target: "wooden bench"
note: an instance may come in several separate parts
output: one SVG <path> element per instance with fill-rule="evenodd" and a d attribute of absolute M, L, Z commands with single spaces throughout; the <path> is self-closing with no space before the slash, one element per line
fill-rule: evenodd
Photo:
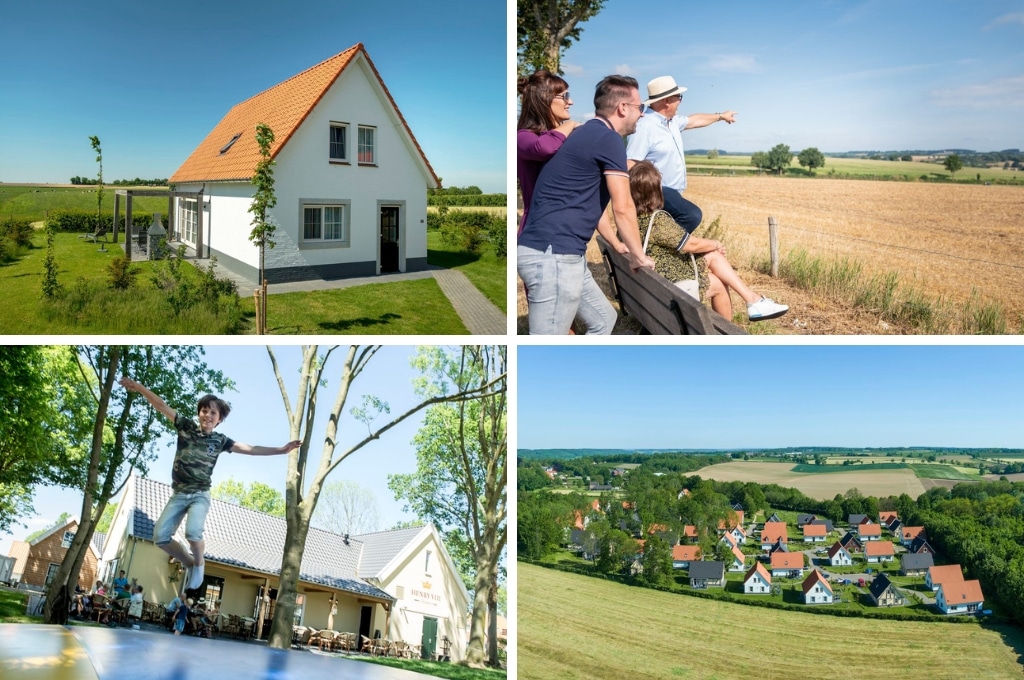
<path fill-rule="evenodd" d="M 626 257 L 613 250 L 599 234 L 597 242 L 608 270 L 614 292 L 623 312 L 635 317 L 648 334 L 663 335 L 738 335 L 747 334 L 745 330 L 711 310 L 652 270 L 644 268 L 633 273 Z"/>

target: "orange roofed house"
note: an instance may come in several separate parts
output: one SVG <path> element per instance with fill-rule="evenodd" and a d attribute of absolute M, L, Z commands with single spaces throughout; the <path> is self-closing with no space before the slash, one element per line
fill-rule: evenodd
<path fill-rule="evenodd" d="M 427 269 L 426 220 L 427 189 L 439 187 L 439 181 L 365 49 L 360 43 L 236 105 L 228 112 L 170 178 L 178 192 L 202 192 L 199 199 L 177 196 L 171 237 L 193 248 L 201 259 L 215 254 L 222 263 L 255 282 L 258 278 L 259 250 L 248 238 L 252 228 L 252 179 L 260 157 L 254 129 L 259 122 L 270 126 L 276 139 L 269 150 L 274 161 L 276 207 L 269 209 L 268 221 L 276 225 L 275 248 L 265 250 L 267 281 L 272 282 L 376 275 Z"/>

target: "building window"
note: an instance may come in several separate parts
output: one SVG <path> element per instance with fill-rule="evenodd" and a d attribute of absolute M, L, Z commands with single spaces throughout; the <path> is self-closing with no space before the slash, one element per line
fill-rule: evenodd
<path fill-rule="evenodd" d="M 333 162 L 349 162 L 348 154 L 347 137 L 348 125 L 343 123 L 331 123 L 330 127 L 329 160 Z"/>
<path fill-rule="evenodd" d="M 431 574 L 430 573 L 430 559 L 433 551 L 427 550 L 425 553 L 425 562 L 424 570 L 427 575 Z"/>
<path fill-rule="evenodd" d="M 301 246 L 310 246 L 323 245 L 327 246 L 348 245 L 349 237 L 350 201 L 330 201 L 302 203 L 301 208 L 302 232 Z"/>
<path fill-rule="evenodd" d="M 198 201 L 194 199 L 181 199 L 179 204 L 180 208 L 180 213 L 178 222 L 179 228 L 179 232 L 183 241 L 194 245 L 197 239 L 198 205 Z"/>
<path fill-rule="evenodd" d="M 359 126 L 358 133 L 358 162 L 361 164 L 376 164 L 375 149 L 375 127 Z"/>
<path fill-rule="evenodd" d="M 50 563 L 48 567 L 45 579 L 45 585 L 48 586 L 54 578 L 60 566 L 59 564 Z"/>
<path fill-rule="evenodd" d="M 75 532 L 71 531 L 65 531 L 62 540 L 61 547 L 66 549 L 70 548 L 75 536 Z"/>

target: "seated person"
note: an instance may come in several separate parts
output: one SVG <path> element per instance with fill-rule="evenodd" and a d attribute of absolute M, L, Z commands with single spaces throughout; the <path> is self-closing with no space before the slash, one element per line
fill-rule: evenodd
<path fill-rule="evenodd" d="M 713 310 L 727 319 L 732 320 L 732 305 L 730 289 L 735 290 L 747 304 L 748 317 L 751 322 L 779 317 L 788 311 L 788 307 L 753 292 L 741 279 L 726 258 L 725 250 L 720 241 L 692 236 L 676 223 L 668 213 L 661 211 L 664 204 L 661 175 L 650 161 L 640 161 L 629 172 L 631 193 L 638 215 L 638 225 L 642 239 L 646 241 L 648 228 L 653 229 L 648 242 L 647 254 L 655 261 L 655 271 L 674 283 L 687 279 L 694 279 L 695 273 L 688 254 L 696 256 L 700 301 L 709 300 Z M 653 213 L 653 225 L 650 218 Z"/>

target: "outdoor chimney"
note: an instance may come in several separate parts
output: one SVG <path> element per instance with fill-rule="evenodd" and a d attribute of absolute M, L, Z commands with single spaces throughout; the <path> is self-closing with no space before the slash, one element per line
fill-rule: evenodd
<path fill-rule="evenodd" d="M 147 232 L 148 248 L 149 259 L 161 259 L 165 256 L 167 231 L 163 226 L 161 220 L 161 213 L 154 213 L 153 221 Z"/>

